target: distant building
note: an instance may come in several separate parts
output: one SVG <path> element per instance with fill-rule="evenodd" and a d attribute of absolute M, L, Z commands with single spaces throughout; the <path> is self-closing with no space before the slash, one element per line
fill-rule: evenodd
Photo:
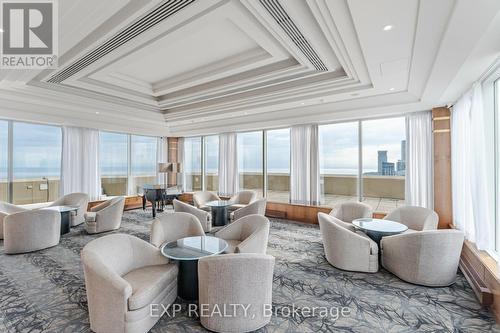
<path fill-rule="evenodd" d="M 396 165 L 396 174 L 399 176 L 403 176 L 405 175 L 406 165 L 405 161 L 399 159 Z"/>
<path fill-rule="evenodd" d="M 406 164 L 406 140 L 402 140 L 401 143 L 401 158 L 402 159 L 398 160 L 396 167 L 396 174 L 399 176 L 405 176 Z"/>
<path fill-rule="evenodd" d="M 383 162 L 382 165 L 382 170 L 381 175 L 388 176 L 393 176 L 396 174 L 395 171 L 395 164 L 393 163 L 387 162 Z"/>
<path fill-rule="evenodd" d="M 381 175 L 383 174 L 383 163 L 387 163 L 387 151 L 378 151 L 378 174 Z"/>

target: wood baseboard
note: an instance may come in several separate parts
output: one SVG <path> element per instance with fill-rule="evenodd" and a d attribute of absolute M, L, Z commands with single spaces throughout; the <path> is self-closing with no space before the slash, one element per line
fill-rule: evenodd
<path fill-rule="evenodd" d="M 474 291 L 479 301 L 483 306 L 488 307 L 494 315 L 497 323 L 500 323 L 500 273 L 498 263 L 485 252 L 483 251 L 479 251 L 474 244 L 468 241 L 465 241 L 462 250 L 459 267 Z"/>

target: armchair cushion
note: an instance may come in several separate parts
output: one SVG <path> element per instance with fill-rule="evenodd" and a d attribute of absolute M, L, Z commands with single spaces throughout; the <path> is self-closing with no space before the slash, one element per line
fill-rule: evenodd
<path fill-rule="evenodd" d="M 238 240 L 225 240 L 228 245 L 228 246 L 225 252 L 228 253 L 235 253 L 237 251 L 238 245 L 242 242 Z"/>
<path fill-rule="evenodd" d="M 97 213 L 95 212 L 86 212 L 84 218 L 85 216 L 85 221 L 88 222 L 95 222 L 96 220 Z"/>
<path fill-rule="evenodd" d="M 439 217 L 437 213 L 433 210 L 421 207 L 415 206 L 404 206 L 397 208 L 384 217 L 384 219 L 395 221 L 406 225 L 410 229 L 417 231 L 430 230 L 436 230 L 438 226 Z"/>
<path fill-rule="evenodd" d="M 140 309 L 151 304 L 156 297 L 165 290 L 172 290 L 177 282 L 178 267 L 174 264 L 168 264 L 166 265 L 158 265 L 142 267 L 132 271 L 123 276 L 123 279 L 131 285 L 132 289 L 132 294 L 128 300 L 128 306 L 129 310 L 135 310 Z"/>

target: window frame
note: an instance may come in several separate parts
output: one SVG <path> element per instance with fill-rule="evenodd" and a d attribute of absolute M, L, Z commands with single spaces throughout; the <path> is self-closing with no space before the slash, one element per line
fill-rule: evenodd
<path fill-rule="evenodd" d="M 44 126 L 48 126 L 60 129 L 61 133 L 61 148 L 60 161 L 62 161 L 62 126 L 48 123 L 35 122 L 25 121 L 20 121 L 9 119 L 5 119 L 1 118 L 0 120 L 7 123 L 7 175 L 7 202 L 12 204 L 14 201 L 14 124 L 16 123 L 33 125 Z M 62 171 L 60 167 L 58 180 L 59 178 L 59 183 L 61 179 L 61 173 Z"/>

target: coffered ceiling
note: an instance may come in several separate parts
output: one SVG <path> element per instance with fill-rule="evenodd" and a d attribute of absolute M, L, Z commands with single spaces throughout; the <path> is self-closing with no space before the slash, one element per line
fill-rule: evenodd
<path fill-rule="evenodd" d="M 60 0 L 60 56 L 58 69 L 40 71 L 4 70 L 0 71 L 0 116 L 11 118 L 159 135 L 187 135 L 286 126 L 299 123 L 320 122 L 399 114 L 422 110 L 452 102 L 500 55 L 500 2 L 493 0 L 171 0 L 164 1 L 126 0 Z"/>

